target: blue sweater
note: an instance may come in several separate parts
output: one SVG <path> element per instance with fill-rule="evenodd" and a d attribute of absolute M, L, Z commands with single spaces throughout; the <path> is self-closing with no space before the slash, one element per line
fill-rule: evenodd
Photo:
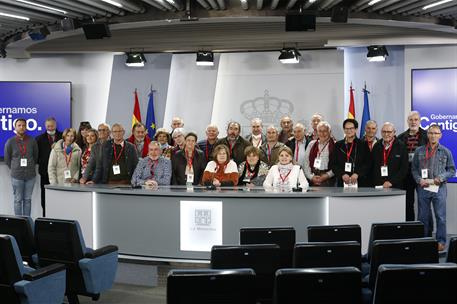
<path fill-rule="evenodd" d="M 152 161 L 149 157 L 145 157 L 139 161 L 137 166 L 133 174 L 131 182 L 132 186 L 139 186 L 144 185 L 146 180 L 151 179 L 155 180 L 159 185 L 170 185 L 171 180 L 172 170 L 171 161 L 163 157 L 160 157 L 157 164 L 154 169 L 154 177 L 152 177 L 151 170 Z"/>

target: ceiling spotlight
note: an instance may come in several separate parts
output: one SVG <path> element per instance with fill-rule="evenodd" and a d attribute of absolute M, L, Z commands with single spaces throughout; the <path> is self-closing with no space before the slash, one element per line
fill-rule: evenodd
<path fill-rule="evenodd" d="M 388 54 L 387 50 L 385 46 L 369 46 L 367 47 L 368 51 L 367 56 L 368 61 L 373 62 L 378 62 L 385 61 Z"/>
<path fill-rule="evenodd" d="M 214 66 L 214 54 L 211 52 L 200 51 L 196 53 L 196 65 L 199 66 Z"/>
<path fill-rule="evenodd" d="M 146 60 L 146 59 L 143 53 L 126 53 L 127 59 L 125 64 L 129 67 L 144 67 Z"/>
<path fill-rule="evenodd" d="M 296 48 L 284 48 L 279 52 L 281 53 L 278 59 L 284 64 L 294 64 L 299 63 L 301 55 Z"/>

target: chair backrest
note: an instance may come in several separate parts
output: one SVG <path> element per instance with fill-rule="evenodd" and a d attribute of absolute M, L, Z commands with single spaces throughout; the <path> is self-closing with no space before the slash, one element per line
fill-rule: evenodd
<path fill-rule="evenodd" d="M 425 229 L 423 223 L 418 221 L 412 221 L 408 222 L 384 223 L 372 223 L 368 247 L 367 257 L 370 262 L 371 258 L 372 245 L 374 241 L 379 240 L 400 239 L 417 238 L 421 238 L 425 237 Z"/>
<path fill-rule="evenodd" d="M 383 264 L 412 264 L 435 263 L 439 263 L 439 258 L 436 239 L 431 238 L 421 238 L 417 239 L 389 240 L 378 240 L 373 243 L 373 253 L 370 265 L 369 282 L 370 289 L 374 288 L 375 281 L 379 266 Z"/>
<path fill-rule="evenodd" d="M 20 303 L 19 299 L 15 292 L 14 288 L 14 284 L 22 279 L 22 273 L 21 269 L 22 265 L 22 259 L 20 255 L 18 247 L 15 240 L 13 236 L 8 235 L 0 234 L 0 298 L 2 303 Z"/>
<path fill-rule="evenodd" d="M 253 269 L 239 269 L 221 270 L 205 269 L 195 270 L 173 270 L 169 272 L 167 280 L 167 304 L 186 304 L 190 303 L 209 304 L 226 304 L 230 303 L 245 304 L 256 304 L 254 288 L 255 276 Z"/>
<path fill-rule="evenodd" d="M 406 304 L 429 303 L 452 304 L 457 303 L 456 281 L 457 275 L 457 265 L 454 263 L 444 263 L 440 264 L 396 265 L 385 264 L 379 267 L 373 298 L 373 304 L 380 304 L 402 303 Z"/>
<path fill-rule="evenodd" d="M 35 231 L 37 251 L 40 263 L 44 266 L 58 262 L 68 265 L 78 264 L 78 261 L 84 257 L 85 249 L 84 241 L 77 221 L 69 220 L 52 219 L 44 218 L 38 218 L 35 222 Z"/>
<path fill-rule="evenodd" d="M 216 269 L 247 268 L 253 269 L 256 275 L 255 283 L 256 295 L 258 301 L 271 300 L 273 290 L 275 273 L 280 267 L 280 249 L 278 245 L 274 244 L 257 244 L 255 245 L 218 246 L 213 246 L 211 252 L 211 268 Z"/>
<path fill-rule="evenodd" d="M 355 241 L 361 243 L 361 229 L 360 225 L 334 225 L 328 226 L 308 226 L 307 229 L 308 238 L 308 242 L 325 242 L 348 241 Z"/>
<path fill-rule="evenodd" d="M 240 228 L 240 244 L 277 244 L 280 248 L 280 264 L 281 268 L 292 267 L 293 249 L 294 249 L 296 237 L 295 230 L 293 227 L 279 227 L 275 228 Z"/>
<path fill-rule="evenodd" d="M 33 220 L 29 217 L 24 216 L 20 216 L 0 215 L 0 234 L 5 234 L 10 235 L 14 237 L 18 246 L 22 257 L 27 263 L 33 267 L 34 265 L 32 257 L 36 252 L 34 236 L 33 229 Z"/>
<path fill-rule="evenodd" d="M 294 251 L 294 268 L 307 268 L 330 267 L 337 267 L 352 266 L 361 269 L 361 244 L 355 241 L 347 241 L 345 242 L 318 242 L 300 243 L 296 244 Z"/>
<path fill-rule="evenodd" d="M 304 303 L 335 304 L 348 304 L 361 303 L 361 271 L 354 267 L 338 267 L 334 268 L 318 268 L 296 269 L 279 269 L 276 274 L 274 294 L 274 304 Z"/>
<path fill-rule="evenodd" d="M 448 250 L 447 257 L 446 261 L 449 263 L 457 263 L 457 237 L 454 237 L 450 238 Z"/>

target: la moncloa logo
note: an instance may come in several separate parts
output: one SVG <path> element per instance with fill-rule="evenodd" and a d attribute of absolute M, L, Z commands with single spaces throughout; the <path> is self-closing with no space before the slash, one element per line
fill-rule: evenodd
<path fill-rule="evenodd" d="M 249 122 L 254 118 L 260 118 L 264 125 L 275 124 L 279 122 L 282 117 L 287 116 L 291 116 L 294 111 L 294 106 L 292 102 L 288 100 L 270 96 L 268 90 L 264 90 L 264 97 L 259 97 L 249 100 L 242 102 L 240 106 L 240 112 Z"/>

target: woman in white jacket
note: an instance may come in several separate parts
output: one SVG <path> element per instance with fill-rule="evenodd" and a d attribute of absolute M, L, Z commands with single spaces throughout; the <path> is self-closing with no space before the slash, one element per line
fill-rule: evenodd
<path fill-rule="evenodd" d="M 56 142 L 51 150 L 48 167 L 49 180 L 51 185 L 70 183 L 78 181 L 79 179 L 81 156 L 81 149 L 75 142 L 76 134 L 76 130 L 68 127 L 63 133 L 62 139 Z"/>
<path fill-rule="evenodd" d="M 293 152 L 289 147 L 285 146 L 279 149 L 279 160 L 277 164 L 271 167 L 265 180 L 263 185 L 266 190 L 292 191 L 292 188 L 301 187 L 303 192 L 307 191 L 309 185 L 307 180 L 302 170 L 299 165 L 294 165 L 293 160 Z"/>

